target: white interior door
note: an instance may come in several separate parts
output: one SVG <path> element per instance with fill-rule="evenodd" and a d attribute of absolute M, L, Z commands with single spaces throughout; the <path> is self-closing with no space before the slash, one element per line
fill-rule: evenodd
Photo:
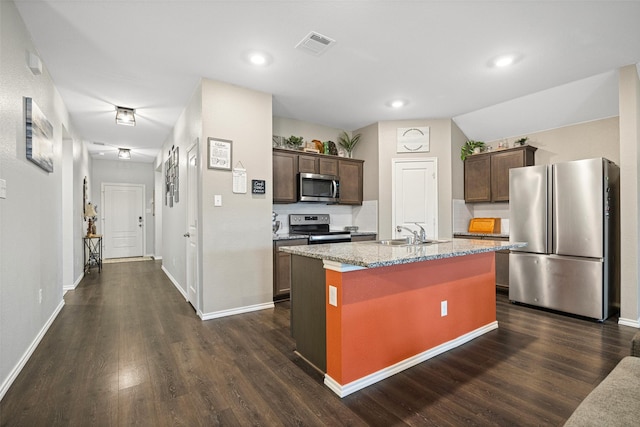
<path fill-rule="evenodd" d="M 188 150 L 187 155 L 188 164 L 187 165 L 187 232 L 184 234 L 187 239 L 187 251 L 186 255 L 187 265 L 186 271 L 187 279 L 187 297 L 192 306 L 198 311 L 198 221 L 197 217 L 198 209 L 198 187 L 197 183 L 198 163 L 198 146 L 197 142 Z"/>
<path fill-rule="evenodd" d="M 409 231 L 404 230 L 397 232 L 396 227 L 400 225 L 419 232 L 419 228 L 415 223 L 419 224 L 425 229 L 427 238 L 438 238 L 437 214 L 438 210 L 437 181 L 437 166 L 436 159 L 393 159 L 392 222 L 392 235 L 396 238 L 412 235 Z"/>
<path fill-rule="evenodd" d="M 103 184 L 104 205 L 103 214 L 103 231 L 104 258 L 138 257 L 144 255 L 144 186 L 132 184 Z"/>

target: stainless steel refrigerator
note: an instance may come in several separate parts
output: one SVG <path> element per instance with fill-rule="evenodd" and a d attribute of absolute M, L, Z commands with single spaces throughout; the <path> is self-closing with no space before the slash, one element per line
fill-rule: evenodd
<path fill-rule="evenodd" d="M 510 169 L 510 242 L 528 242 L 526 247 L 511 251 L 509 255 L 509 300 L 601 320 L 606 319 L 619 309 L 620 280 L 619 275 L 619 168 L 608 159 L 597 158 L 553 164 Z"/>

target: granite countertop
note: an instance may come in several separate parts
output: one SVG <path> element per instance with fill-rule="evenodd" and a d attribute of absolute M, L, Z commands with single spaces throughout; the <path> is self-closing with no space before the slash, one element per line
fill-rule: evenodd
<path fill-rule="evenodd" d="M 281 247 L 280 250 L 291 254 L 304 256 L 312 258 L 328 260 L 346 264 L 370 268 L 389 266 L 417 262 L 448 258 L 486 252 L 517 248 L 526 246 L 526 243 L 514 243 L 502 241 L 462 239 L 453 239 L 436 244 L 425 245 L 391 246 L 383 245 L 370 242 L 340 243 L 304 246 L 290 246 Z"/>
<path fill-rule="evenodd" d="M 480 237 L 486 237 L 505 238 L 509 238 L 509 234 L 507 233 L 484 233 L 464 232 L 454 232 L 453 235 L 456 236 Z"/>
<path fill-rule="evenodd" d="M 305 234 L 273 234 L 273 241 L 289 240 L 298 239 L 305 239 L 309 236 Z M 359 231 L 355 232 L 351 232 L 352 237 L 353 236 L 376 235 L 378 232 Z"/>

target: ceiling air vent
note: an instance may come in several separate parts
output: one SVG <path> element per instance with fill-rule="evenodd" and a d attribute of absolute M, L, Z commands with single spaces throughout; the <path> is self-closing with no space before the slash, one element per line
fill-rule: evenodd
<path fill-rule="evenodd" d="M 329 47 L 335 43 L 335 40 L 321 34 L 312 31 L 296 45 L 296 48 L 305 51 L 314 55 L 318 56 L 324 53 Z"/>

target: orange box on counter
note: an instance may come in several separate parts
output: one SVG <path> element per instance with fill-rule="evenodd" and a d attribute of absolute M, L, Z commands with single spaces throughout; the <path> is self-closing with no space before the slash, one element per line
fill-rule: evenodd
<path fill-rule="evenodd" d="M 501 218 L 473 218 L 470 220 L 468 232 L 472 233 L 476 233 L 499 234 L 501 231 Z"/>

